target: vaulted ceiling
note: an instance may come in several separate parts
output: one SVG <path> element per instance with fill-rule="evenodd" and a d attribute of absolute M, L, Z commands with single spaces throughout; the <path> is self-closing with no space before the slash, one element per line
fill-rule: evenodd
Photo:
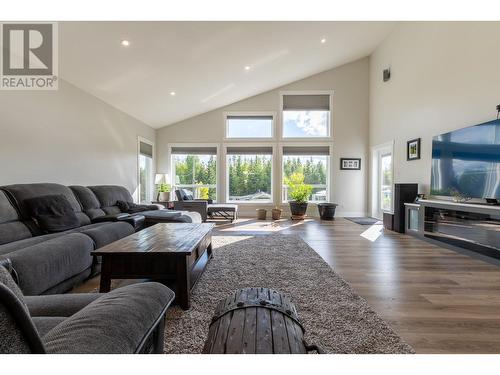
<path fill-rule="evenodd" d="M 394 23 L 386 22 L 60 22 L 59 27 L 59 73 L 62 78 L 156 129 L 246 98 L 369 55 L 394 27 Z M 129 42 L 128 46 L 121 45 L 124 40 Z"/>

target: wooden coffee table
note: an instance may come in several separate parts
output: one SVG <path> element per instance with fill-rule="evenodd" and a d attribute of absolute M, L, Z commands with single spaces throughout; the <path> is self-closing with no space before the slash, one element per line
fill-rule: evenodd
<path fill-rule="evenodd" d="M 102 256 L 100 287 L 100 292 L 109 292 L 112 279 L 141 279 L 146 278 L 161 282 L 174 287 L 176 292 L 176 300 L 183 309 L 190 309 L 190 292 L 212 256 L 211 232 L 215 224 L 163 223 L 159 223 L 94 251 L 93 255 Z"/>

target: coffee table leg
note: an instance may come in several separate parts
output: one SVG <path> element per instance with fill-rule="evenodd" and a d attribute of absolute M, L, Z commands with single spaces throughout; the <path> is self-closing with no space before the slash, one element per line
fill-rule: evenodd
<path fill-rule="evenodd" d="M 101 271 L 99 292 L 102 293 L 106 293 L 110 291 L 111 287 L 111 282 L 110 263 L 108 259 L 104 257 L 102 259 Z"/>
<path fill-rule="evenodd" d="M 186 310 L 190 308 L 190 273 L 188 267 L 187 261 L 187 257 L 183 257 L 177 261 L 176 274 L 177 295 L 177 299 L 180 307 Z"/>
<path fill-rule="evenodd" d="M 210 243 L 207 248 L 207 251 L 208 259 L 214 258 L 213 257 L 212 243 Z"/>

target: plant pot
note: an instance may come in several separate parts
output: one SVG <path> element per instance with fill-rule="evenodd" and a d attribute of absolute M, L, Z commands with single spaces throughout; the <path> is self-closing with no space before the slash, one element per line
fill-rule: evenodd
<path fill-rule="evenodd" d="M 273 208 L 275 209 L 272 209 L 272 218 L 273 220 L 277 220 L 281 219 L 282 210 L 277 208 Z"/>
<path fill-rule="evenodd" d="M 257 209 L 256 211 L 257 215 L 257 219 L 260 220 L 266 220 L 267 216 L 267 210 L 263 209 Z"/>
<path fill-rule="evenodd" d="M 324 202 L 326 203 L 318 203 L 317 205 L 321 221 L 322 220 L 334 220 L 335 212 L 337 205 L 338 204 L 332 203 L 328 203 Z"/>
<path fill-rule="evenodd" d="M 292 219 L 302 219 L 306 214 L 308 203 L 306 202 L 300 202 L 290 201 L 289 203 L 292 216 Z"/>
<path fill-rule="evenodd" d="M 159 192 L 158 195 L 158 201 L 163 202 L 171 201 L 170 200 L 170 192 Z"/>

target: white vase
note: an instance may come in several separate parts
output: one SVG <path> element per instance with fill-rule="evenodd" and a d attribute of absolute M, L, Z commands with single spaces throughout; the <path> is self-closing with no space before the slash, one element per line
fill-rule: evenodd
<path fill-rule="evenodd" d="M 170 192 L 159 192 L 158 199 L 161 202 L 165 202 L 170 201 Z"/>

